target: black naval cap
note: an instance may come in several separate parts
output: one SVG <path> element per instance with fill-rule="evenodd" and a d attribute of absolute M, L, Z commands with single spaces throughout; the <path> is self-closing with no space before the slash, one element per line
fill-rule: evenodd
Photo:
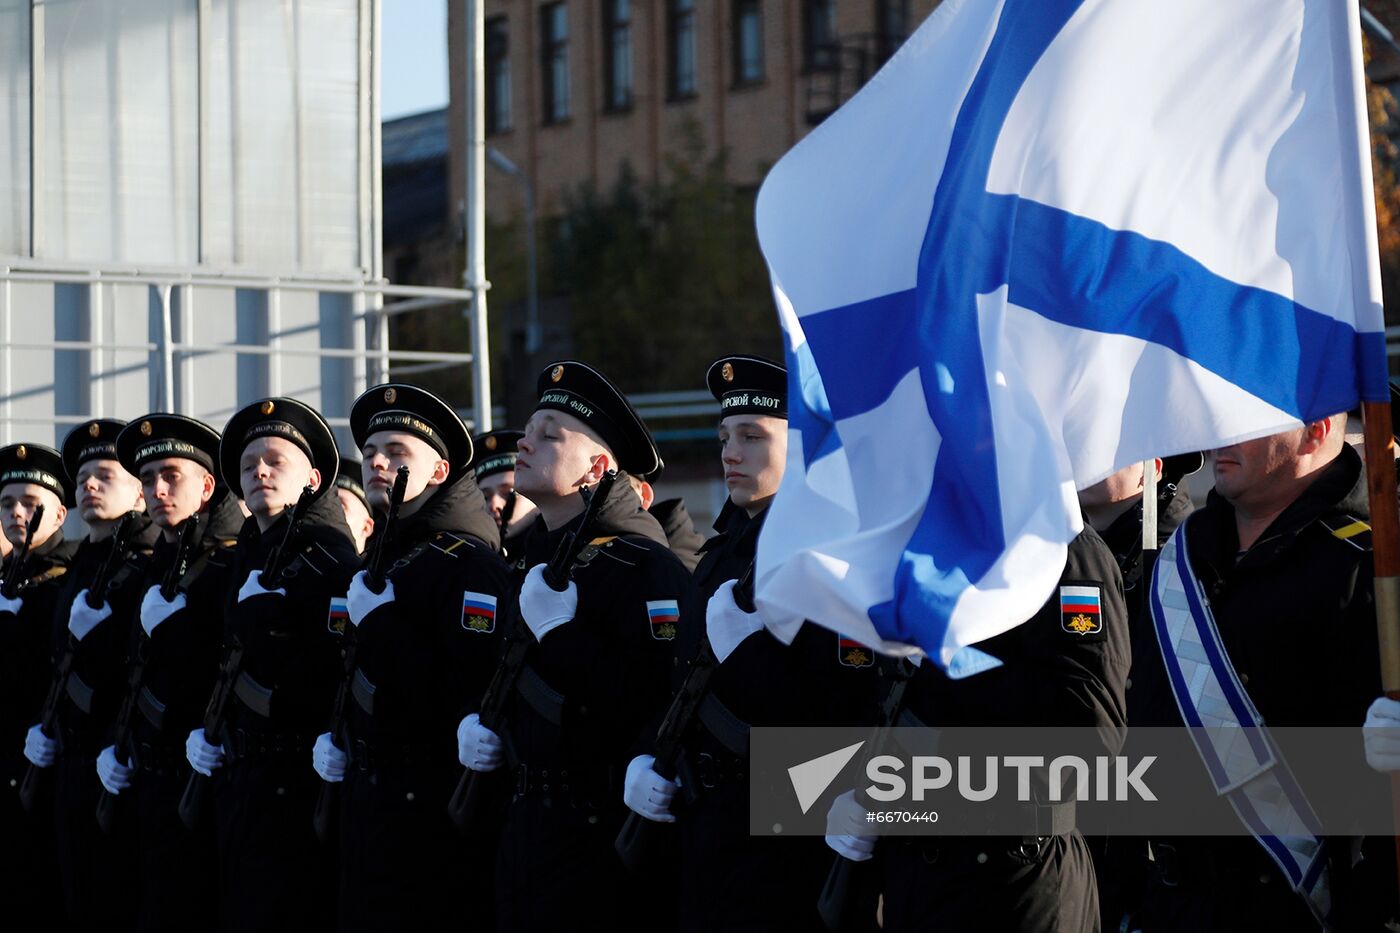
<path fill-rule="evenodd" d="M 1163 482 L 1174 485 L 1179 485 L 1183 478 L 1200 470 L 1204 463 L 1204 454 L 1200 452 L 1191 452 L 1163 458 L 1162 475 Z"/>
<path fill-rule="evenodd" d="M 43 445 L 28 443 L 21 443 L 0 448 L 0 487 L 13 483 L 38 485 L 53 492 L 66 507 L 74 504 L 74 486 L 64 470 L 62 457 L 58 451 Z"/>
<path fill-rule="evenodd" d="M 303 402 L 288 397 L 273 397 L 254 402 L 234 414 L 225 426 L 219 450 L 220 468 L 226 484 L 239 498 L 243 498 L 239 465 L 244 451 L 251 442 L 265 437 L 277 437 L 291 442 L 306 454 L 313 468 L 320 472 L 322 480 L 314 498 L 319 498 L 335 485 L 339 462 L 339 452 L 331 428 L 320 414 Z"/>
<path fill-rule="evenodd" d="M 350 425 L 355 444 L 362 450 L 370 436 L 379 431 L 405 432 L 423 440 L 449 462 L 450 470 L 446 483 L 450 485 L 465 475 L 472 462 L 474 449 L 471 436 L 458 415 L 446 402 L 427 390 L 415 385 L 399 383 L 391 383 L 372 387 L 357 398 L 350 409 Z"/>
<path fill-rule="evenodd" d="M 474 439 L 475 454 L 472 465 L 477 480 L 499 473 L 514 470 L 517 458 L 517 442 L 524 436 L 522 431 L 511 429 L 500 429 L 478 435 Z"/>
<path fill-rule="evenodd" d="M 362 484 L 362 465 L 361 461 L 349 458 L 341 454 L 339 460 L 339 467 L 335 482 L 336 487 L 350 492 L 362 501 L 368 507 L 366 492 Z"/>
<path fill-rule="evenodd" d="M 617 468 L 637 476 L 646 476 L 661 468 L 661 459 L 650 431 L 625 396 L 605 376 L 586 364 L 568 360 L 551 363 L 542 370 L 537 380 L 538 403 L 536 409 L 558 410 L 581 420 L 599 436 L 617 458 Z"/>
<path fill-rule="evenodd" d="M 220 434 L 204 423 L 186 416 L 164 413 L 149 413 L 126 424 L 117 435 L 116 442 L 117 458 L 130 474 L 137 477 L 142 466 L 149 461 L 171 458 L 188 459 L 204 467 L 218 478 L 218 472 L 215 466 L 218 458 Z"/>
<path fill-rule="evenodd" d="M 64 468 L 69 478 L 76 486 L 78 471 L 83 463 L 93 460 L 118 460 L 116 439 L 127 422 L 114 419 L 93 419 L 77 425 L 66 436 L 60 449 Z"/>
<path fill-rule="evenodd" d="M 756 414 L 787 419 L 787 371 L 783 365 L 762 357 L 746 355 L 730 355 L 714 361 L 707 371 L 706 379 L 709 390 L 721 406 L 721 417 L 740 414 Z"/>

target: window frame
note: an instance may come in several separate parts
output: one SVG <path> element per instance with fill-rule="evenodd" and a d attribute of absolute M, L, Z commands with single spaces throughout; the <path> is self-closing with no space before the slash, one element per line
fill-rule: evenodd
<path fill-rule="evenodd" d="M 733 0 L 731 8 L 731 41 L 732 51 L 731 58 L 732 80 L 731 86 L 735 88 L 745 88 L 763 84 L 766 80 L 766 61 L 762 12 L 762 0 Z M 752 15 L 756 28 L 756 73 L 750 76 L 745 74 L 745 64 L 743 38 L 744 21 L 747 15 Z"/>
<path fill-rule="evenodd" d="M 488 136 L 509 132 L 513 127 L 513 90 L 509 38 L 509 17 L 505 13 L 488 17 L 484 21 L 484 77 L 486 85 L 485 104 L 485 131 Z M 494 30 L 499 30 L 500 55 L 493 55 L 492 47 Z M 499 108 L 498 81 L 503 81 L 505 104 L 503 111 Z"/>
<path fill-rule="evenodd" d="M 698 96 L 698 68 L 696 42 L 696 25 L 697 3 L 693 0 L 666 0 L 666 78 L 668 102 L 683 102 L 693 100 Z M 679 53 L 681 45 L 680 25 L 682 20 L 686 21 L 689 44 L 689 60 L 688 87 L 682 87 L 681 57 Z M 686 7 L 681 9 L 683 3 Z"/>
<path fill-rule="evenodd" d="M 635 102 L 635 59 L 633 53 L 633 0 L 603 0 L 602 21 L 603 37 L 603 112 L 608 113 L 623 113 L 631 110 Z M 619 95 L 618 67 L 620 50 L 625 51 L 626 80 L 625 87 Z M 620 2 L 627 5 L 626 17 L 620 19 L 617 15 Z"/>
<path fill-rule="evenodd" d="M 547 126 L 565 123 L 571 119 L 571 99 L 569 50 L 568 9 L 566 0 L 554 0 L 540 6 L 540 35 L 542 115 L 542 124 Z M 556 68 L 561 69 L 563 78 L 562 95 L 557 95 L 555 86 Z M 556 35 L 553 30 L 557 16 L 562 28 L 562 35 Z"/>

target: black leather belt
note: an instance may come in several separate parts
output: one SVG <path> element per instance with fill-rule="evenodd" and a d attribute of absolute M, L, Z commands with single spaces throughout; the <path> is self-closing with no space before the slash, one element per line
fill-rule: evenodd
<path fill-rule="evenodd" d="M 145 720 L 157 731 L 163 731 L 163 725 L 167 706 L 159 700 L 150 690 L 147 686 L 143 685 L 137 697 L 136 705 Z"/>
<path fill-rule="evenodd" d="M 240 672 L 234 687 L 234 693 L 241 703 L 251 711 L 264 718 L 272 718 L 272 706 L 273 690 L 262 685 L 246 672 Z"/>
<path fill-rule="evenodd" d="M 65 687 L 67 695 L 75 707 L 84 714 L 91 714 L 94 694 L 94 689 L 81 678 L 76 671 L 70 671 L 65 682 Z"/>
<path fill-rule="evenodd" d="M 749 741 L 750 725 L 731 712 L 713 693 L 707 693 L 701 701 L 697 713 L 700 722 L 711 735 L 732 754 L 742 759 L 747 759 L 749 755 Z"/>
<path fill-rule="evenodd" d="M 550 687 L 538 673 L 529 664 L 522 666 L 516 684 L 517 690 L 531 708 L 548 722 L 557 727 L 562 724 L 565 699 L 564 695 Z"/>
<path fill-rule="evenodd" d="M 276 756 L 305 755 L 310 751 L 313 739 L 300 734 L 264 732 L 243 729 L 239 728 L 229 733 L 225 745 L 229 758 L 233 760 L 255 757 Z"/>
<path fill-rule="evenodd" d="M 350 766 L 364 773 L 398 765 L 418 765 L 436 758 L 446 762 L 450 760 L 449 751 L 445 751 L 443 745 L 427 743 L 372 743 L 360 739 L 351 743 L 347 753 Z"/>
<path fill-rule="evenodd" d="M 599 810 L 612 803 L 617 795 L 612 770 L 604 767 L 578 768 L 534 766 L 522 763 L 514 770 L 516 798 L 536 796 L 564 802 L 576 809 Z"/>
<path fill-rule="evenodd" d="M 184 749 L 177 746 L 140 742 L 132 748 L 132 766 L 144 772 L 163 774 L 172 774 L 187 768 Z"/>

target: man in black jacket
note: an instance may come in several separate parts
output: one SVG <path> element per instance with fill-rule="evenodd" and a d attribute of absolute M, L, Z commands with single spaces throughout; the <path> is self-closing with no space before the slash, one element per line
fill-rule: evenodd
<path fill-rule="evenodd" d="M 331 430 L 322 417 L 299 400 L 270 397 L 235 413 L 223 430 L 219 464 L 226 484 L 244 499 L 252 514 L 240 533 L 224 609 L 224 643 L 244 649 L 224 734 L 206 737 L 203 727 L 191 731 L 185 749 L 192 768 L 206 775 L 221 771 L 214 785 L 214 810 L 219 859 L 219 919 L 222 929 L 328 929 L 334 924 L 325 896 L 334 875 L 314 836 L 312 818 L 319 781 L 307 762 L 315 736 L 324 728 L 340 676 L 338 637 L 328 628 L 331 598 L 343 593 L 359 561 L 340 504 L 331 494 L 339 458 Z M 307 485 L 314 496 L 301 526 L 281 551 L 294 505 Z M 268 567 L 274 552 L 279 552 L 280 568 Z M 279 580 L 265 576 L 282 568 Z"/>
<path fill-rule="evenodd" d="M 97 777 L 106 791 L 118 797 L 113 817 L 120 831 L 135 830 L 134 870 L 138 928 L 147 931 L 182 929 L 216 899 L 213 833 L 207 826 L 189 831 L 177 817 L 177 803 L 190 771 L 182 744 L 190 730 L 197 727 L 215 677 L 222 634 L 223 593 L 230 583 L 233 549 L 244 518 L 233 495 L 214 476 L 220 440 L 218 433 L 198 420 L 174 414 L 150 413 L 125 426 L 115 442 L 121 464 L 139 478 L 154 526 L 159 532 L 153 554 L 139 580 L 140 607 L 127 628 L 124 649 L 127 676 L 121 703 L 127 719 L 114 730 L 127 733 L 123 749 L 108 744 L 96 758 Z M 182 531 L 190 520 L 196 521 L 192 548 L 182 568 L 174 567 Z M 168 600 L 160 588 L 170 578 L 175 590 Z"/>
<path fill-rule="evenodd" d="M 1154 581 L 1154 594 L 1194 577 L 1206 597 L 1200 611 L 1212 614 L 1221 667 L 1191 660 L 1203 656 L 1199 645 L 1181 645 L 1179 633 L 1198 631 L 1198 626 L 1172 626 L 1164 617 L 1172 600 L 1161 598 L 1158 649 L 1151 664 L 1134 664 L 1135 725 L 1180 726 L 1183 709 L 1201 709 L 1199 690 L 1223 679 L 1239 683 L 1242 703 L 1268 726 L 1360 726 L 1380 685 L 1366 478 L 1359 455 L 1344 442 L 1345 415 L 1334 415 L 1291 430 L 1212 451 L 1215 486 L 1203 508 L 1190 516 L 1163 552 Z M 1379 929 L 1392 916 L 1395 895 L 1392 839 L 1368 838 L 1355 857 L 1344 839 L 1313 847 L 1311 838 L 1292 836 L 1285 860 L 1307 880 L 1296 884 L 1261 839 L 1238 837 L 1170 837 L 1153 841 L 1153 870 L 1138 924 L 1143 931 L 1321 930 L 1325 913 L 1330 929 Z M 1291 769 L 1283 756 L 1262 778 L 1268 780 Z M 1204 763 L 1199 774 L 1205 794 L 1214 791 Z"/>
<path fill-rule="evenodd" d="M 51 767 L 57 755 L 57 741 L 44 735 L 37 725 L 54 660 L 50 652 L 51 622 L 62 582 L 74 548 L 63 540 L 62 525 L 73 493 L 57 450 L 35 444 L 16 444 L 0 449 L 0 527 L 13 550 L 0 567 L 0 580 L 13 581 L 14 596 L 0 595 L 0 840 L 0 889 L 7 893 L 14 916 L 42 916 L 54 913 L 61 897 L 54 855 L 53 825 L 48 811 L 30 814 L 21 807 L 18 791 L 29 765 Z M 43 505 L 44 512 L 22 564 L 14 566 L 36 507 Z"/>
<path fill-rule="evenodd" d="M 509 562 L 516 562 L 531 525 L 538 517 L 538 509 L 528 498 L 518 492 L 515 487 L 517 450 L 517 442 L 523 436 L 523 432 L 511 429 L 499 429 L 476 436 L 473 440 L 474 452 L 472 466 L 487 511 L 495 520 L 501 535 L 502 553 Z"/>
<path fill-rule="evenodd" d="M 508 571 L 498 553 L 499 535 L 469 468 L 473 445 L 464 424 L 442 400 L 415 385 L 393 384 L 373 387 L 356 399 L 350 414 L 351 430 L 363 457 L 365 490 L 380 519 L 369 552 L 382 546 L 386 576 L 381 593 L 368 586 L 364 570 L 354 577 L 346 601 L 355 647 L 343 730 L 318 737 L 312 760 L 323 781 L 343 782 L 340 816 L 340 930 L 425 929 L 451 915 L 469 878 L 469 848 L 448 819 L 447 804 L 460 774 L 454 739 L 457 724 L 478 706 L 500 651 L 500 630 L 511 592 Z M 408 467 L 405 495 L 392 528 L 383 523 L 398 468 Z"/>
<path fill-rule="evenodd" d="M 683 930 L 816 931 L 823 929 L 814 907 L 832 857 L 818 837 L 753 837 L 749 835 L 748 733 L 751 726 L 837 726 L 866 722 L 873 711 L 876 682 L 873 651 L 808 622 L 788 646 L 765 631 L 759 614 L 740 611 L 732 592 L 755 558 L 758 536 L 783 474 L 787 452 L 786 370 L 774 361 L 739 354 L 714 361 L 707 373 L 707 384 L 722 408 L 718 429 L 728 499 L 715 524 L 716 535 L 702 547 L 694 583 L 709 605 L 696 601 L 677 644 L 678 673 L 685 674 L 705 645 L 719 662 L 699 712 L 700 724 L 687 739 L 683 779 L 690 784 L 685 802 L 671 805 L 679 787 L 656 774 L 651 754 L 634 759 L 628 770 L 624 802 L 646 819 L 680 824 L 680 862 L 675 877 L 679 892 L 679 922 Z"/>
<path fill-rule="evenodd" d="M 545 367 L 537 383 L 540 401 L 518 444 L 516 487 L 538 505 L 542 516 L 526 542 L 518 600 L 521 617 L 535 641 L 509 712 L 509 735 L 499 737 L 472 716 L 459 733 L 459 759 L 477 772 L 505 766 L 504 739 L 514 751 L 515 796 L 507 809 L 496 871 L 498 927 L 512 931 L 633 929 L 656 925 L 643 896 L 628 886 L 612 845 L 622 821 L 621 785 L 630 747 L 667 698 L 672 644 L 691 583 L 683 566 L 668 549 L 662 531 L 621 477 L 603 504 L 565 592 L 554 592 L 543 579 L 544 568 L 565 535 L 577 531 L 585 505 L 579 490 L 593 486 L 612 468 L 646 475 L 660 462 L 650 432 L 619 390 L 587 364 L 565 360 Z"/>
<path fill-rule="evenodd" d="M 75 553 L 60 594 L 53 622 L 52 649 L 56 656 L 67 650 L 72 639 L 73 659 L 59 708 L 62 739 L 55 769 L 53 811 L 57 854 L 67 916 L 79 928 L 131 921 L 135 905 L 127 894 L 134 878 L 132 854 L 135 839 L 130 829 L 111 837 L 99 832 L 93 817 L 99 786 L 93 767 L 114 720 L 121 699 L 128 627 L 140 598 L 139 579 L 158 531 L 146 516 L 139 482 L 117 459 L 115 440 L 125 422 L 101 419 L 82 423 L 69 432 L 62 446 L 64 468 L 77 491 L 77 507 L 88 530 Z M 99 573 L 105 573 L 100 593 L 94 591 Z"/>

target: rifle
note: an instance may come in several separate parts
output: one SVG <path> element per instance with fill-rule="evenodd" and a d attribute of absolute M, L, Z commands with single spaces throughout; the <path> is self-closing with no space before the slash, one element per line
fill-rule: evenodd
<path fill-rule="evenodd" d="M 817 910 L 825 926 L 833 933 L 870 929 L 876 915 L 879 892 L 873 876 L 874 861 L 856 862 L 836 854 L 817 902 Z M 865 762 L 885 753 L 891 739 L 892 729 L 897 723 L 904 706 L 904 697 L 913 674 L 912 666 L 905 660 L 900 660 L 896 667 L 896 679 L 885 699 L 881 714 L 881 727 L 876 737 L 867 747 Z M 868 800 L 863 800 L 868 809 L 874 805 Z"/>
<path fill-rule="evenodd" d="M 79 642 L 71 631 L 67 631 L 64 647 L 58 659 L 40 716 L 40 730 L 46 738 L 54 739 L 57 735 L 59 714 L 62 700 L 72 669 Z M 126 513 L 119 521 L 113 536 L 111 546 L 88 589 L 86 604 L 93 609 L 100 608 L 105 601 L 114 561 L 123 551 L 132 513 Z M 37 803 L 41 780 L 47 770 L 29 762 L 19 792 L 20 800 L 26 812 L 33 813 Z M 26 550 L 30 542 L 35 522 L 32 519 L 26 531 Z M 34 516 L 39 517 L 40 506 Z"/>
<path fill-rule="evenodd" d="M 114 751 L 118 761 L 129 762 L 133 718 L 143 685 L 146 656 L 144 632 L 138 632 L 133 662 L 128 666 L 128 675 L 121 706 L 115 721 Z M 167 602 L 173 600 L 179 589 L 179 583 L 184 576 L 196 545 L 200 518 L 199 514 L 194 514 L 180 524 L 174 557 L 160 585 L 159 592 Z M 98 825 L 104 833 L 111 834 L 116 826 L 117 796 L 108 792 L 105 787 L 100 789 L 95 812 Z"/>
<path fill-rule="evenodd" d="M 400 466 L 391 490 L 387 516 L 383 529 L 378 529 L 367 563 L 365 585 L 373 592 L 381 594 L 386 587 L 388 544 L 395 529 L 399 509 L 405 496 L 409 470 L 407 466 Z M 347 626 L 343 656 L 345 676 L 338 689 L 332 712 L 330 731 L 333 741 L 344 730 L 346 702 L 355 671 L 356 641 L 351 628 Z M 319 790 L 313 817 L 313 828 L 319 840 L 324 843 L 331 839 L 338 798 L 338 783 L 323 782 Z"/>
<path fill-rule="evenodd" d="M 12 552 L 9 563 L 0 585 L 0 595 L 12 600 L 17 594 L 21 580 L 22 567 L 30 550 L 35 532 L 42 520 L 45 507 L 41 503 L 35 509 L 26 527 L 24 542 Z"/>
<path fill-rule="evenodd" d="M 518 494 L 513 490 L 506 496 L 506 501 L 502 509 L 500 519 L 500 531 L 503 540 L 508 530 L 517 502 Z"/>
<path fill-rule="evenodd" d="M 499 735 L 504 733 L 507 707 L 530 648 L 534 642 L 524 621 L 516 617 L 506 635 L 506 647 L 499 665 L 487 687 L 481 703 L 480 718 L 482 725 Z M 543 572 L 545 583 L 559 593 L 566 589 L 579 554 L 591 539 L 597 513 L 607 498 L 617 478 L 616 470 L 604 474 L 592 493 L 579 489 L 586 504 L 582 519 L 576 531 L 566 534 Z M 484 775 L 468 768 L 464 772 L 448 804 L 449 816 L 460 832 L 469 834 L 473 826 L 479 824 L 489 796 Z"/>
<path fill-rule="evenodd" d="M 675 695 L 657 732 L 656 751 L 653 770 L 664 779 L 673 781 L 684 763 L 685 748 L 684 741 L 697 721 L 699 708 L 708 691 L 708 682 L 718 664 L 708 639 L 701 634 L 699 652 L 692 662 L 682 685 Z M 615 849 L 624 865 L 638 874 L 646 867 L 656 865 L 662 853 L 661 843 L 667 824 L 651 821 L 634 812 L 629 812 L 615 841 Z M 736 604 L 745 612 L 753 612 L 753 586 L 754 564 L 752 560 L 734 590 Z"/>
<path fill-rule="evenodd" d="M 235 637 L 226 649 L 216 684 L 206 707 L 203 722 L 206 737 L 211 741 L 223 731 L 234 689 L 242 667 L 246 647 Z M 269 555 L 265 568 L 259 575 L 259 582 L 265 589 L 274 590 L 280 586 L 284 574 L 296 556 L 294 547 L 307 511 L 315 497 L 315 490 L 309 484 L 302 491 L 293 509 L 282 539 Z M 192 769 L 178 804 L 179 817 L 188 829 L 196 830 L 206 808 L 208 777 Z"/>

